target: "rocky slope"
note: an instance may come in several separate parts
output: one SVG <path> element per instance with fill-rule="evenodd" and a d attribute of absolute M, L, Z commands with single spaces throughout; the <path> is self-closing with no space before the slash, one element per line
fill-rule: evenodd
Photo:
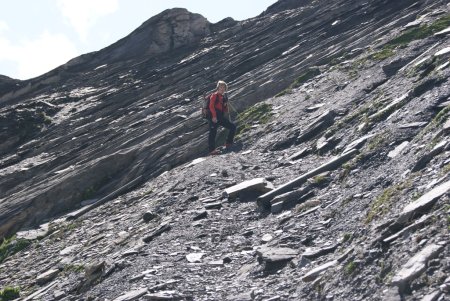
<path fill-rule="evenodd" d="M 449 147 L 449 45 L 450 7 L 443 1 L 336 1 L 332 4 L 315 1 L 284 1 L 277 2 L 259 17 L 240 22 L 228 18 L 216 24 L 181 9 L 168 10 L 152 18 L 127 37 L 98 52 L 84 55 L 38 78 L 1 87 L 0 202 L 0 236 L 7 237 L 0 249 L 0 287 L 18 287 L 24 300 L 445 300 L 449 295 Z M 239 115 L 240 133 L 234 151 L 215 157 L 205 157 L 207 128 L 199 116 L 199 99 L 204 92 L 212 89 L 219 78 L 231 83 L 230 96 Z"/>

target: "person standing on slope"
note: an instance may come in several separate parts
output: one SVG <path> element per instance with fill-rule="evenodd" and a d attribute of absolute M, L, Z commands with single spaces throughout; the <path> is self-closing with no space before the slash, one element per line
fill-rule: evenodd
<path fill-rule="evenodd" d="M 210 117 L 208 120 L 209 126 L 209 137 L 208 141 L 209 147 L 209 155 L 216 155 L 221 152 L 215 148 L 215 141 L 217 133 L 217 129 L 219 125 L 229 130 L 225 146 L 226 149 L 229 149 L 233 143 L 235 132 L 236 134 L 236 125 L 226 118 L 224 114 L 228 112 L 228 99 L 226 94 L 225 94 L 228 88 L 227 84 L 223 81 L 218 81 L 217 86 L 217 91 L 211 94 L 209 103 Z"/>

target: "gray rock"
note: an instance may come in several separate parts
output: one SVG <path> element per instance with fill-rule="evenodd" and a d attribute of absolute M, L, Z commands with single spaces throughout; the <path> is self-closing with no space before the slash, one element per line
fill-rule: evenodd
<path fill-rule="evenodd" d="M 439 143 L 429 152 L 420 157 L 419 159 L 413 167 L 411 171 L 414 172 L 419 170 L 425 167 L 433 158 L 434 157 L 439 154 L 443 151 L 448 148 L 449 142 L 445 140 Z"/>
<path fill-rule="evenodd" d="M 285 248 L 265 247 L 261 247 L 256 250 L 256 253 L 262 261 L 273 263 L 272 262 L 288 261 L 294 258 L 298 255 L 297 251 L 289 248 Z"/>
<path fill-rule="evenodd" d="M 143 239 L 144 242 L 147 243 L 151 242 L 155 237 L 159 236 L 163 233 L 170 230 L 171 229 L 171 225 L 168 223 L 164 223 L 159 226 L 159 227 L 155 229 L 149 234 L 145 237 Z"/>
<path fill-rule="evenodd" d="M 358 140 L 353 141 L 349 144 L 346 147 L 343 152 L 344 153 L 345 153 L 353 149 L 359 149 L 364 145 L 366 141 L 374 136 L 374 134 L 370 134 L 357 139 Z"/>
<path fill-rule="evenodd" d="M 270 209 L 271 209 L 271 213 L 273 214 L 277 214 L 283 211 L 284 203 L 284 201 L 278 201 L 280 202 L 276 202 L 272 203 Z"/>
<path fill-rule="evenodd" d="M 61 256 L 65 256 L 70 254 L 76 251 L 79 251 L 82 246 L 80 244 L 76 244 L 76 245 L 69 246 L 60 251 L 59 253 Z"/>
<path fill-rule="evenodd" d="M 439 245 L 429 245 L 424 248 L 418 253 L 408 260 L 403 266 L 395 275 L 392 280 L 391 284 L 398 286 L 401 291 L 403 291 L 411 281 L 419 277 L 426 269 L 426 265 L 429 260 L 435 257 L 443 250 L 443 246 Z"/>
<path fill-rule="evenodd" d="M 181 294 L 176 291 L 170 290 L 172 291 L 163 291 L 155 293 L 151 293 L 144 296 L 143 297 L 144 300 L 154 300 L 152 301 L 161 300 L 166 300 L 170 301 L 185 300 L 188 296 Z"/>
<path fill-rule="evenodd" d="M 130 301 L 137 300 L 148 292 L 147 288 L 141 288 L 143 289 L 139 289 L 127 292 L 124 294 L 114 299 L 113 301 Z"/>
<path fill-rule="evenodd" d="M 254 299 L 251 292 L 247 292 L 245 293 L 240 293 L 242 294 L 228 296 L 226 299 L 228 301 L 253 301 Z"/>
<path fill-rule="evenodd" d="M 410 97 L 410 93 L 407 93 L 393 100 L 392 102 L 376 113 L 370 116 L 369 115 L 369 120 L 373 122 L 376 122 L 381 120 L 387 118 L 388 115 L 392 114 L 392 113 L 396 108 L 400 107 L 405 103 L 407 102 Z"/>
<path fill-rule="evenodd" d="M 36 282 L 38 285 L 42 285 L 52 280 L 58 275 L 60 271 L 57 269 L 51 269 L 46 272 L 40 275 L 36 278 Z"/>
<path fill-rule="evenodd" d="M 318 104 L 311 106 L 305 108 L 304 110 L 307 112 L 313 112 L 319 109 L 325 105 L 324 103 L 319 103 L 321 104 Z"/>
<path fill-rule="evenodd" d="M 355 150 L 351 150 L 343 154 L 332 159 L 326 163 L 294 179 L 289 182 L 284 184 L 269 192 L 257 198 L 257 202 L 260 207 L 264 208 L 268 208 L 268 203 L 272 199 L 278 195 L 285 193 L 291 190 L 295 187 L 299 186 L 310 178 L 315 176 L 326 171 L 332 170 L 340 166 L 354 156 L 359 151 Z"/>
<path fill-rule="evenodd" d="M 206 254 L 204 253 L 191 253 L 187 255 L 186 254 L 186 258 L 188 262 L 193 263 L 198 263 L 202 262 L 202 257 Z"/>
<path fill-rule="evenodd" d="M 273 185 L 264 178 L 256 178 L 251 180 L 245 181 L 241 183 L 228 188 L 224 190 L 223 195 L 224 197 L 233 198 L 237 197 L 240 193 L 251 192 L 265 193 L 272 190 L 273 189 Z"/>
<path fill-rule="evenodd" d="M 302 202 L 307 198 L 307 194 L 309 193 L 312 188 L 310 185 L 279 195 L 270 200 L 271 208 L 272 213 L 278 213 L 286 207 L 295 205 Z M 276 208 L 272 208 L 276 205 L 274 204 L 278 204 Z M 263 204 L 260 202 L 258 202 L 258 205 Z"/>
<path fill-rule="evenodd" d="M 382 298 L 383 301 L 401 301 L 402 299 L 400 294 L 398 288 L 394 287 L 390 287 L 392 288 L 389 288 L 383 293 Z"/>
<path fill-rule="evenodd" d="M 448 55 L 450 52 L 450 47 L 445 47 L 434 54 L 435 57 L 440 57 Z"/>
<path fill-rule="evenodd" d="M 449 117 L 445 123 L 444 122 L 443 129 L 444 132 L 447 136 L 450 132 L 450 119 Z"/>
<path fill-rule="evenodd" d="M 339 264 L 337 260 L 333 260 L 313 269 L 307 273 L 302 277 L 302 280 L 305 282 L 309 282 L 315 279 L 320 275 L 329 269 Z"/>
<path fill-rule="evenodd" d="M 434 34 L 436 36 L 444 36 L 450 34 L 450 27 L 447 27 L 447 28 L 440 31 Z"/>
<path fill-rule="evenodd" d="M 432 216 L 431 214 L 429 215 L 425 215 L 423 216 L 412 224 L 406 227 L 394 234 L 384 239 L 383 240 L 384 243 L 390 243 L 402 236 L 403 234 L 409 232 L 407 231 L 412 231 L 418 228 L 423 226 L 423 225 L 431 220 Z"/>
<path fill-rule="evenodd" d="M 196 214 L 193 219 L 195 221 L 197 221 L 201 219 L 207 218 L 208 214 L 206 210 L 203 210 L 196 212 Z"/>
<path fill-rule="evenodd" d="M 294 161 L 299 159 L 307 155 L 310 151 L 310 149 L 305 147 L 306 148 L 304 148 L 287 158 L 288 161 Z"/>
<path fill-rule="evenodd" d="M 330 126 L 334 123 L 334 118 L 336 114 L 333 110 L 327 110 L 320 115 L 315 118 L 307 127 L 308 128 L 303 129 L 296 139 L 294 143 L 299 144 L 308 140 L 319 134 L 320 132 Z"/>
<path fill-rule="evenodd" d="M 17 232 L 16 237 L 18 239 L 34 240 L 40 238 L 47 236 L 50 232 L 49 227 L 49 223 L 45 223 L 45 224 L 40 225 L 38 229 L 34 229 Z"/>
<path fill-rule="evenodd" d="M 422 301 L 437 301 L 441 295 L 442 294 L 440 290 L 433 292 L 425 296 L 420 300 Z"/>
<path fill-rule="evenodd" d="M 56 290 L 53 294 L 53 296 L 55 300 L 59 300 L 67 296 L 67 295 L 64 291 L 58 290 Z"/>
<path fill-rule="evenodd" d="M 105 269 L 106 263 L 105 261 L 97 261 L 99 262 L 94 262 L 87 265 L 86 264 L 85 271 L 85 278 L 92 281 L 92 279 L 96 279 L 100 277 Z"/>
<path fill-rule="evenodd" d="M 450 180 L 444 183 L 428 192 L 415 201 L 406 206 L 400 214 L 397 220 L 397 224 L 403 224 L 407 222 L 416 216 L 422 213 L 426 210 L 430 208 L 441 196 L 447 193 L 450 189 Z"/>
<path fill-rule="evenodd" d="M 157 217 L 158 215 L 155 213 L 151 211 L 150 211 L 143 213 L 143 219 L 145 223 L 146 221 L 146 223 L 151 221 Z"/>
<path fill-rule="evenodd" d="M 334 252 L 338 246 L 339 245 L 334 245 L 330 246 L 321 248 L 310 248 L 306 249 L 302 256 L 309 259 L 313 259 L 330 253 Z"/>
<path fill-rule="evenodd" d="M 399 125 L 399 128 L 402 129 L 416 128 L 420 128 L 426 125 L 428 123 L 426 122 L 411 122 L 413 123 L 408 123 Z"/>
<path fill-rule="evenodd" d="M 216 203 L 209 203 L 204 205 L 206 210 L 211 210 L 218 209 L 222 208 L 222 203 L 218 202 L 214 202 Z"/>
<path fill-rule="evenodd" d="M 274 236 L 273 238 L 273 235 L 269 234 L 265 234 L 261 239 L 261 240 L 263 243 L 267 243 L 273 240 Z"/>
<path fill-rule="evenodd" d="M 393 158 L 394 158 L 400 154 L 408 145 L 409 143 L 408 141 L 404 141 L 393 150 L 388 153 L 388 157 Z"/>

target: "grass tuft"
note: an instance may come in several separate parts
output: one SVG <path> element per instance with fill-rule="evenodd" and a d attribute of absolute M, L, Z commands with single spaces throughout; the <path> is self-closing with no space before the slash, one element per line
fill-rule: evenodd
<path fill-rule="evenodd" d="M 0 246 L 0 263 L 2 262 L 8 257 L 24 249 L 30 245 L 32 243 L 28 240 L 24 239 L 18 239 L 14 236 L 8 239 L 4 239 Z"/>
<path fill-rule="evenodd" d="M 5 287 L 4 289 L 0 290 L 0 301 L 6 301 L 13 300 L 20 297 L 20 289 L 16 287 Z"/>
<path fill-rule="evenodd" d="M 254 124 L 265 124 L 269 122 L 272 115 L 272 105 L 264 103 L 259 103 L 249 108 L 238 115 L 237 120 L 238 125 L 236 135 L 237 139 L 243 135 L 244 133 L 249 131 Z"/>

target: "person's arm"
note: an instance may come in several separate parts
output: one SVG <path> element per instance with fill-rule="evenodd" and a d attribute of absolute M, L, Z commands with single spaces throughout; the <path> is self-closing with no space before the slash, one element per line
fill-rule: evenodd
<path fill-rule="evenodd" d="M 211 95 L 211 98 L 209 103 L 209 107 L 213 121 L 216 120 L 217 120 L 217 115 L 215 107 L 215 103 L 217 99 L 217 94 L 215 93 Z"/>

